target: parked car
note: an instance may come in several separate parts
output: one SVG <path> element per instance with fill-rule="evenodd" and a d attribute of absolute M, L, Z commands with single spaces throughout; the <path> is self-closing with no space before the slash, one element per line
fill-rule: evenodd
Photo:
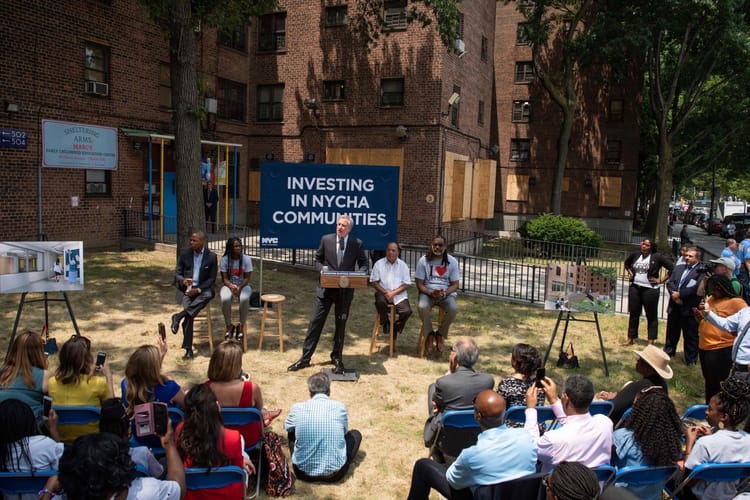
<path fill-rule="evenodd" d="M 706 226 L 706 230 L 708 234 L 716 234 L 721 232 L 722 228 L 722 220 L 719 218 L 712 218 L 707 221 Z"/>
<path fill-rule="evenodd" d="M 730 237 L 726 230 L 727 226 L 730 222 L 735 224 L 736 229 L 734 238 L 740 241 L 745 238 L 745 233 L 750 227 L 750 213 L 745 213 L 741 214 L 732 214 L 725 217 L 722 224 L 720 235 L 725 238 Z"/>

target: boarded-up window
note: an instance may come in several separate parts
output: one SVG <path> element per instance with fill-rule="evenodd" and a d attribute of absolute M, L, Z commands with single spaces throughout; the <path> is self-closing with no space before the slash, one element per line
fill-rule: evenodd
<path fill-rule="evenodd" d="M 496 161 L 487 159 L 478 159 L 474 166 L 471 208 L 471 218 L 480 219 L 490 219 L 494 217 L 495 192 L 496 180 Z"/>
<path fill-rule="evenodd" d="M 447 151 L 445 155 L 443 190 L 442 221 L 446 222 L 468 218 L 470 214 L 471 188 L 472 182 L 472 165 L 467 156 Z"/>
<path fill-rule="evenodd" d="M 621 207 L 621 201 L 622 177 L 601 177 L 599 181 L 599 206 L 604 207 Z"/>
<path fill-rule="evenodd" d="M 528 183 L 529 179 L 528 175 L 509 174 L 507 177 L 507 188 L 506 201 L 528 201 L 529 197 L 529 187 Z"/>
<path fill-rule="evenodd" d="M 251 170 L 248 174 L 248 201 L 256 202 L 260 202 L 260 170 Z"/>

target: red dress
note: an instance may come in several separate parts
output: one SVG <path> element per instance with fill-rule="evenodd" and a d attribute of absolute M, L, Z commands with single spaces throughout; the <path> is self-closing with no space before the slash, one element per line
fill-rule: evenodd
<path fill-rule="evenodd" d="M 227 426 L 227 428 L 238 430 L 244 438 L 246 447 L 252 446 L 254 444 L 261 438 L 262 432 L 262 427 L 261 423 L 253 423 L 241 426 Z M 253 407 L 253 383 L 250 381 L 244 381 L 241 397 L 238 406 L 238 407 L 245 408 L 249 408 Z M 206 380 L 206 384 L 210 386 L 211 382 Z"/>
<path fill-rule="evenodd" d="M 187 490 L 184 500 L 236 500 L 244 498 L 244 486 L 239 483 L 234 483 L 221 488 L 208 489 L 202 490 Z M 243 468 L 244 464 L 241 436 L 238 431 L 224 428 L 222 438 L 218 444 L 220 450 L 227 456 L 229 461 L 227 465 L 235 465 Z M 183 461 L 184 468 L 193 467 L 191 456 L 187 456 Z M 180 423 L 177 428 L 176 433 L 176 439 L 178 439 L 184 423 Z"/>

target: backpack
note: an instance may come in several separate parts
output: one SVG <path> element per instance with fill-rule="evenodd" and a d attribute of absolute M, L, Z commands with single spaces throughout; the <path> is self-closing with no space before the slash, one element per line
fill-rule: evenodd
<path fill-rule="evenodd" d="M 294 477 L 290 470 L 289 464 L 282 450 L 282 440 L 280 436 L 273 431 L 269 431 L 264 434 L 263 443 L 263 451 L 267 465 L 267 483 L 264 491 L 269 495 L 274 497 L 283 496 L 288 496 L 292 491 L 294 481 Z"/>

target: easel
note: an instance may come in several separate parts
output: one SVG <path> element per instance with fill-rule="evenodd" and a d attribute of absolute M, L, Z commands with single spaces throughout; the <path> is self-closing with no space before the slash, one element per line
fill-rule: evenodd
<path fill-rule="evenodd" d="M 81 334 L 80 333 L 76 322 L 72 308 L 67 295 L 67 292 L 62 292 L 63 298 L 48 298 L 48 292 L 43 292 L 43 298 L 28 300 L 27 302 L 26 297 L 29 292 L 22 292 L 17 313 L 8 347 L 8 351 L 6 353 L 6 361 L 15 338 L 22 311 L 25 303 L 44 302 L 44 326 L 48 328 L 48 302 L 65 302 L 77 336 Z"/>
<path fill-rule="evenodd" d="M 565 324 L 562 337 L 560 351 L 563 350 L 570 321 L 595 323 L 605 370 L 605 376 L 609 376 L 608 366 L 604 349 L 603 341 L 600 326 L 598 320 L 598 313 L 594 311 L 594 319 L 582 319 L 574 317 L 573 312 L 560 310 L 558 316 L 544 359 L 543 366 L 546 366 L 557 332 L 564 315 L 565 315 Z"/>

